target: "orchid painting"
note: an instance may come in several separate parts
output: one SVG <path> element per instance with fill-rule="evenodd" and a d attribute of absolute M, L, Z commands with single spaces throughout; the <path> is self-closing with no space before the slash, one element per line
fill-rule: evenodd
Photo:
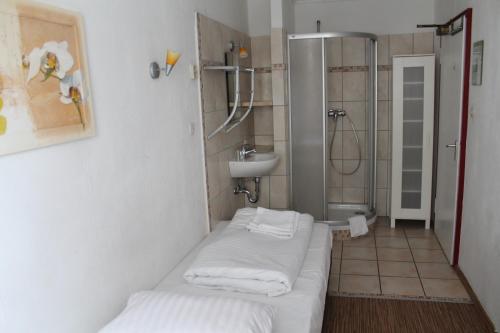
<path fill-rule="evenodd" d="M 84 31 L 81 17 L 78 13 L 24 0 L 9 0 L 0 6 L 0 155 L 94 136 L 95 131 L 90 84 L 86 54 Z"/>
<path fill-rule="evenodd" d="M 52 78 L 60 81 L 60 101 L 64 104 L 74 104 L 79 116 L 83 128 L 85 128 L 85 121 L 82 113 L 81 104 L 83 101 L 83 83 L 81 71 L 77 69 L 72 75 L 68 72 L 73 68 L 74 62 L 72 55 L 68 52 L 68 42 L 64 41 L 60 42 L 52 41 L 48 41 L 40 48 L 34 48 L 28 56 L 24 56 L 22 60 L 24 67 L 28 69 L 28 73 L 26 82 L 28 83 L 40 74 L 43 75 L 42 83 Z"/>

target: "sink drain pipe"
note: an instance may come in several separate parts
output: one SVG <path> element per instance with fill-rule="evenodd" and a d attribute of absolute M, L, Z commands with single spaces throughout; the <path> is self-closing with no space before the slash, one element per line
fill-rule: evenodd
<path fill-rule="evenodd" d="M 250 191 L 243 185 L 243 187 L 239 182 L 237 186 L 237 187 L 234 188 L 234 194 L 237 195 L 242 193 L 246 194 L 247 200 L 251 203 L 256 203 L 259 201 L 260 187 L 260 177 L 256 177 L 253 179 L 255 183 L 255 194 L 253 197 Z"/>

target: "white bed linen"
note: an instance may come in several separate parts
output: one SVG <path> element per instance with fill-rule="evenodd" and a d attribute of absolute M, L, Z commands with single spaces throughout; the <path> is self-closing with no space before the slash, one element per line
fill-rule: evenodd
<path fill-rule="evenodd" d="M 200 249 L 216 240 L 221 231 L 227 226 L 228 222 L 221 222 L 211 234 L 207 237 L 184 258 L 176 267 L 156 288 L 155 290 L 184 292 L 195 295 L 224 295 L 273 305 L 277 311 L 273 321 L 273 333 L 321 333 L 330 262 L 331 246 L 331 235 L 327 224 L 314 223 L 309 246 L 301 271 L 290 293 L 276 297 L 261 295 L 232 292 L 202 288 L 189 284 L 184 280 L 183 275 L 198 254 Z"/>
<path fill-rule="evenodd" d="M 268 304 L 250 301 L 232 297 L 188 295 L 173 292 L 151 291 L 143 291 L 130 296 L 126 307 L 122 313 L 98 332 L 101 333 L 189 333 L 272 333 L 272 322 L 275 311 L 273 307 Z"/>
<path fill-rule="evenodd" d="M 251 293 L 264 294 L 270 296 L 278 296 L 290 292 L 302 267 L 311 237 L 313 220 L 312 216 L 308 214 L 299 214 L 298 229 L 292 239 L 277 239 L 272 236 L 252 233 L 247 230 L 247 220 L 256 218 L 257 208 L 244 208 L 237 211 L 232 221 L 219 235 L 216 241 L 204 247 L 185 273 L 184 278 L 190 283 L 209 288 Z"/>

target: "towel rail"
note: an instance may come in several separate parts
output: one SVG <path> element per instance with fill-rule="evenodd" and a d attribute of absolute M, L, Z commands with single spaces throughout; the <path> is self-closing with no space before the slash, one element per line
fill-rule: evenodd
<path fill-rule="evenodd" d="M 249 114 L 252 110 L 254 98 L 255 78 L 255 70 L 252 68 L 244 68 L 237 66 L 204 66 L 203 69 L 206 70 L 219 70 L 235 72 L 235 99 L 233 107 L 231 112 L 225 121 L 207 136 L 209 140 L 212 138 L 228 125 L 233 119 L 236 113 L 240 99 L 240 84 L 239 75 L 241 71 L 251 73 L 251 84 L 250 103 L 248 108 L 244 115 L 228 128 L 225 132 L 229 132 L 240 124 Z"/>

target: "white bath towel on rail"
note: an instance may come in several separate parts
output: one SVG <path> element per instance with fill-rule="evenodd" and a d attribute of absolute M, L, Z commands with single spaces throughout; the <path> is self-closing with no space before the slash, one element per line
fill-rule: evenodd
<path fill-rule="evenodd" d="M 185 272 L 184 277 L 189 283 L 210 288 L 278 296 L 290 291 L 301 269 L 310 240 L 312 230 L 313 218 L 307 214 L 301 214 L 299 218 L 298 229 L 293 238 L 289 239 L 280 239 L 266 235 L 248 232 L 245 227 L 254 219 L 256 208 L 244 208 L 237 211 L 232 221 L 222 233 L 219 239 L 202 249 L 189 269 Z"/>
<path fill-rule="evenodd" d="M 278 238 L 287 239 L 292 238 L 297 230 L 300 216 L 299 212 L 289 211 L 279 211 L 258 207 L 254 219 L 247 225 L 247 229 L 252 232 L 267 234 Z"/>

